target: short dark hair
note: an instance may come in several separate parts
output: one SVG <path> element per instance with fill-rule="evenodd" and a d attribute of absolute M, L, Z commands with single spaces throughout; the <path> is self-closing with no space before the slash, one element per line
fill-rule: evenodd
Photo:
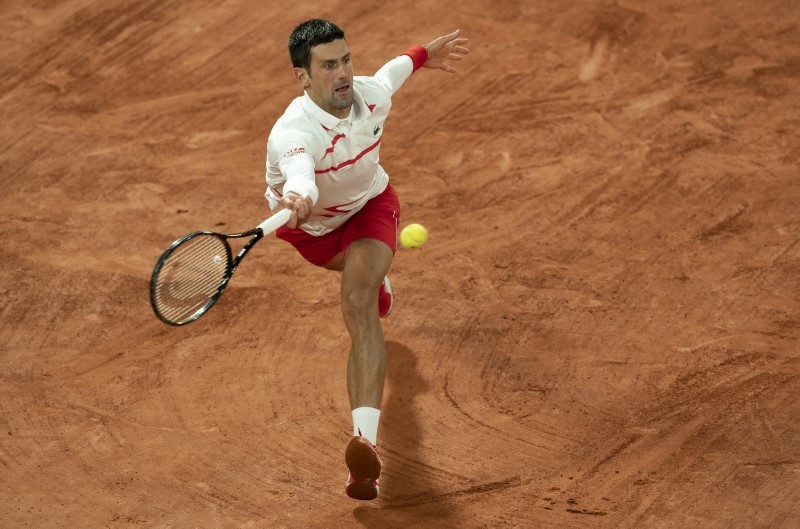
<path fill-rule="evenodd" d="M 305 68 L 306 70 L 310 69 L 311 52 L 312 48 L 318 45 L 328 43 L 338 39 L 344 39 L 346 34 L 336 25 L 329 21 L 320 19 L 312 19 L 304 22 L 297 26 L 289 37 L 288 46 L 289 52 L 293 67 Z"/>

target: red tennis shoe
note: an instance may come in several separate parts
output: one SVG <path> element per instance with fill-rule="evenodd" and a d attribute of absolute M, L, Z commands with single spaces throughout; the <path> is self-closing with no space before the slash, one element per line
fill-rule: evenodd
<path fill-rule="evenodd" d="M 384 279 L 379 288 L 378 301 L 379 314 L 380 318 L 386 318 L 390 313 L 393 306 L 393 293 L 389 279 L 387 274 Z"/>
<path fill-rule="evenodd" d="M 378 479 L 382 469 L 382 463 L 374 446 L 366 438 L 359 435 L 352 438 L 348 444 L 345 453 L 345 461 L 349 471 L 349 475 L 346 485 L 346 493 L 351 498 L 359 500 L 374 500 L 379 494 L 379 484 Z"/>

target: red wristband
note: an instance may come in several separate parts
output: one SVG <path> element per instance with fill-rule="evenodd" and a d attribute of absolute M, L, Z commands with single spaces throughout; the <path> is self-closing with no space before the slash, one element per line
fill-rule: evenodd
<path fill-rule="evenodd" d="M 412 59 L 413 67 L 412 73 L 417 71 L 419 69 L 424 65 L 428 58 L 428 54 L 426 49 L 422 45 L 417 45 L 412 47 L 402 54 L 408 56 Z"/>

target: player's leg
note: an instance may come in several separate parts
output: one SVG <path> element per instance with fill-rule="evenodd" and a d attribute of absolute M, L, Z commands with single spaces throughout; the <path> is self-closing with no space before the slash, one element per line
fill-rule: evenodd
<path fill-rule="evenodd" d="M 347 384 L 354 424 L 354 434 L 345 451 L 345 461 L 349 471 L 346 492 L 352 499 L 371 500 L 377 497 L 379 490 L 378 480 L 382 469 L 382 463 L 376 452 L 377 430 L 383 393 L 387 360 L 386 347 L 379 318 L 377 292 L 393 258 L 393 251 L 382 241 L 366 238 L 353 241 L 346 251 L 342 275 L 341 297 L 344 320 L 351 337 L 351 344 L 347 372 Z"/>
<path fill-rule="evenodd" d="M 342 272 L 341 295 L 343 317 L 351 338 L 351 347 L 347 373 L 348 391 L 352 409 L 367 407 L 380 409 L 383 392 L 386 364 L 386 347 L 381 327 L 377 306 L 378 301 L 377 292 L 390 266 L 393 256 L 392 250 L 383 242 L 373 239 L 360 239 L 351 243 L 347 251 Z"/>
<path fill-rule="evenodd" d="M 319 266 L 342 272 L 341 296 L 343 316 L 351 338 L 351 345 L 347 374 L 347 383 L 353 418 L 354 434 L 345 451 L 345 460 L 350 473 L 346 487 L 347 494 L 354 499 L 371 500 L 378 496 L 378 480 L 383 466 L 376 452 L 377 434 L 387 361 L 386 348 L 378 316 L 387 316 L 392 306 L 392 295 L 386 275 L 397 246 L 397 229 L 399 221 L 399 201 L 391 185 L 380 195 L 372 199 L 339 229 L 320 237 L 312 237 L 298 229 L 278 229 L 278 237 L 291 242 L 307 260 Z"/>
<path fill-rule="evenodd" d="M 378 298 L 379 291 L 383 292 L 383 284 L 397 246 L 397 228 L 399 220 L 399 201 L 393 187 L 389 184 L 384 192 L 372 199 L 345 224 L 342 234 L 343 265 L 342 270 L 342 308 L 346 325 L 352 340 L 348 372 L 348 389 L 354 414 L 360 407 L 379 409 L 382 395 L 386 348 L 379 319 Z M 369 435 L 374 445 L 376 435 Z M 377 419 L 374 426 L 377 430 Z"/>
<path fill-rule="evenodd" d="M 380 318 L 385 318 L 389 316 L 393 307 L 394 299 L 391 284 L 387 275 L 383 279 L 378 291 L 378 311 Z M 339 253 L 331 261 L 324 265 L 325 269 L 336 271 L 342 271 L 344 264 L 344 253 Z"/>

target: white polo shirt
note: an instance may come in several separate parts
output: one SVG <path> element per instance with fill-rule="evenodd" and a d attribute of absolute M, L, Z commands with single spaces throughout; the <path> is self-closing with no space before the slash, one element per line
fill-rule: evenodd
<path fill-rule="evenodd" d="M 318 237 L 339 227 L 368 201 L 384 191 L 389 181 L 388 175 L 379 164 L 380 145 L 391 104 L 391 97 L 412 73 L 414 66 L 410 56 L 402 55 L 384 65 L 373 77 L 357 76 L 353 78 L 354 101 L 348 118 L 340 119 L 328 113 L 315 104 L 307 94 L 294 99 L 272 129 L 267 142 L 266 178 L 267 188 L 265 195 L 273 212 L 280 209 L 279 198 L 291 191 L 303 196 L 311 196 L 314 203 L 311 217 L 300 229 Z"/>

